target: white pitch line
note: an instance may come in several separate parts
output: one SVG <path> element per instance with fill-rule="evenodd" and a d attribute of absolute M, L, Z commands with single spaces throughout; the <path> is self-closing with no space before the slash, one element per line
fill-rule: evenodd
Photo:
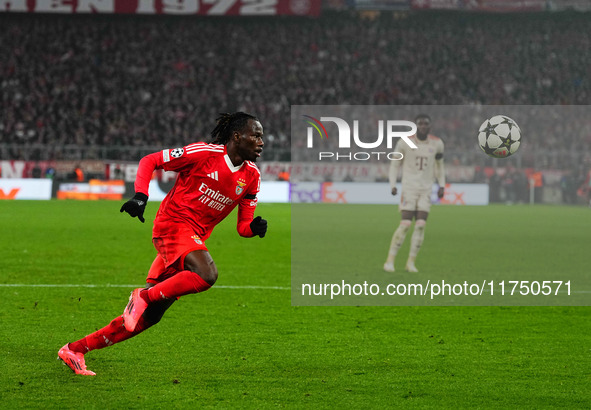
<path fill-rule="evenodd" d="M 93 284 L 0 284 L 0 287 L 18 287 L 41 288 L 105 288 L 136 288 L 140 286 L 137 284 L 133 285 L 125 284 L 99 284 L 101 285 Z M 268 290 L 290 290 L 290 287 L 270 286 L 230 286 L 221 285 L 212 287 L 218 289 L 245 289 Z"/>

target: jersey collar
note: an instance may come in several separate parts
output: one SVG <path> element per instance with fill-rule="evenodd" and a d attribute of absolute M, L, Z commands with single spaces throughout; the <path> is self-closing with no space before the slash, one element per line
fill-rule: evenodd
<path fill-rule="evenodd" d="M 229 169 L 232 173 L 236 172 L 241 169 L 244 164 L 244 162 L 238 166 L 234 166 L 227 153 L 228 152 L 225 152 L 224 157 L 226 163 Z"/>

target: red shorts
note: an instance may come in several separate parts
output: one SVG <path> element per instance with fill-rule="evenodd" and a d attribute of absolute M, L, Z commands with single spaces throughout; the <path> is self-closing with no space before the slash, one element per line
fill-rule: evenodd
<path fill-rule="evenodd" d="M 158 254 L 151 267 L 147 278 L 147 282 L 157 283 L 168 278 L 178 272 L 183 270 L 184 257 L 189 253 L 196 250 L 208 250 L 203 240 L 189 226 L 182 224 L 168 223 L 165 225 L 155 225 L 154 232 L 153 242 Z"/>

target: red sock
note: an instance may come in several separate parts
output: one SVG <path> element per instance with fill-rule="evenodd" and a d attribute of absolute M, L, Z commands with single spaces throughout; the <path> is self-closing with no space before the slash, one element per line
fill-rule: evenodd
<path fill-rule="evenodd" d="M 189 294 L 202 292 L 208 290 L 211 286 L 196 273 L 186 270 L 184 270 L 152 287 L 145 291 L 142 291 L 141 295 L 148 303 L 163 299 L 171 299 Z"/>
<path fill-rule="evenodd" d="M 128 339 L 140 333 L 147 328 L 145 325 L 143 317 L 140 320 L 134 332 L 130 332 L 126 330 L 123 324 L 123 317 L 119 316 L 111 321 L 107 326 L 75 342 L 68 344 L 71 350 L 85 354 L 90 351 L 103 348 Z"/>

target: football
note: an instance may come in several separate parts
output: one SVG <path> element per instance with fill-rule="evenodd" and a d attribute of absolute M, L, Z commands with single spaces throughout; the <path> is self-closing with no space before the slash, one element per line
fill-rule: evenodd
<path fill-rule="evenodd" d="M 497 158 L 505 158 L 514 154 L 519 148 L 521 140 L 521 130 L 514 120 L 504 115 L 496 115 L 484 121 L 480 127 L 478 135 L 478 143 L 483 152 L 492 157 Z"/>

